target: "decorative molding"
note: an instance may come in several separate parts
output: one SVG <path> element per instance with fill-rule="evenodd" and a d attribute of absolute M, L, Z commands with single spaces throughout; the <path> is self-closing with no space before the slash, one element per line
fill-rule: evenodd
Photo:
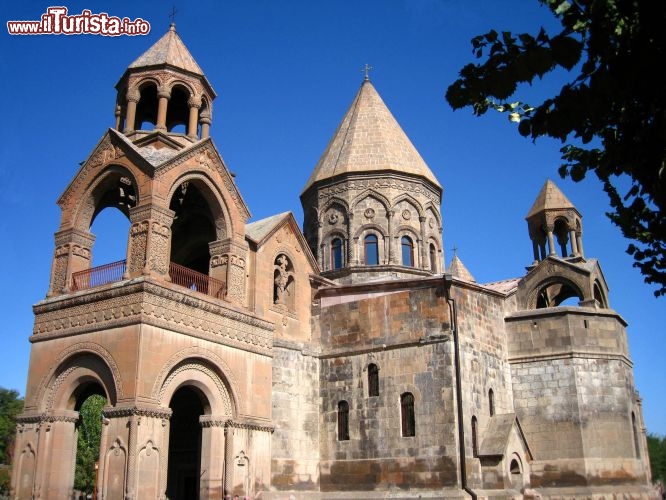
<path fill-rule="evenodd" d="M 124 418 L 134 416 L 145 417 L 165 420 L 169 420 L 173 412 L 170 408 L 157 408 L 134 406 L 128 407 L 119 407 L 105 408 L 102 413 L 105 418 Z"/>

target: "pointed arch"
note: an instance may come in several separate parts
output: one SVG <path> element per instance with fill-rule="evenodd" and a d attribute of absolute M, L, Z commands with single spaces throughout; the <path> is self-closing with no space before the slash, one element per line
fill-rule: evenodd
<path fill-rule="evenodd" d="M 367 198 L 373 198 L 377 200 L 383 207 L 388 214 L 389 209 L 390 211 L 391 204 L 387 197 L 373 189 L 367 189 L 355 197 L 349 205 L 351 210 L 354 211 L 361 202 Z"/>
<path fill-rule="evenodd" d="M 423 205 L 419 202 L 414 197 L 407 193 L 403 193 L 395 198 L 394 199 L 390 209 L 398 211 L 398 205 L 403 202 L 405 202 L 412 206 L 417 213 L 419 217 L 424 217 L 425 213 Z"/>
<path fill-rule="evenodd" d="M 548 307 L 556 307 L 568 298 L 577 297 L 582 301 L 584 296 L 583 289 L 576 283 L 562 276 L 552 276 L 545 279 L 536 284 L 529 293 L 527 302 L 530 309 L 536 309 Z"/>

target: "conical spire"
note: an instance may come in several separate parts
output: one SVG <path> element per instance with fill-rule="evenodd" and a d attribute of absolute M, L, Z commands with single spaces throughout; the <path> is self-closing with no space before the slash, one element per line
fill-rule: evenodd
<path fill-rule="evenodd" d="M 385 170 L 391 170 L 423 177 L 441 189 L 437 179 L 399 125 L 369 80 L 365 78 L 360 89 L 305 186 L 304 191 L 318 181 L 346 173 L 375 172 Z"/>
<path fill-rule="evenodd" d="M 465 281 L 472 282 L 477 282 L 473 276 L 463 263 L 459 257 L 455 253 L 447 270 L 447 273 L 455 277 Z"/>
<path fill-rule="evenodd" d="M 203 72 L 179 36 L 175 29 L 175 24 L 172 23 L 168 31 L 154 44 L 127 68 L 131 69 L 154 66 L 166 64 L 195 74 L 203 76 Z"/>
<path fill-rule="evenodd" d="M 574 205 L 570 202 L 558 187 L 549 178 L 543 186 L 526 217 L 529 218 L 538 213 L 546 210 L 561 209 L 575 209 Z"/>

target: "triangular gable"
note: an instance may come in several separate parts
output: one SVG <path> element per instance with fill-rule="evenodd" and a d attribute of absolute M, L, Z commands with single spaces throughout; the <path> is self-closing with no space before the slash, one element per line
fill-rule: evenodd
<path fill-rule="evenodd" d="M 202 167 L 215 169 L 219 173 L 222 178 L 223 183 L 235 205 L 241 214 L 247 220 L 251 215 L 248 208 L 237 187 L 230 172 L 216 147 L 210 137 L 193 144 L 190 148 L 186 148 L 156 167 L 155 174 L 157 176 L 161 175 L 193 157 L 197 156 L 197 160 Z"/>
<path fill-rule="evenodd" d="M 138 139 L 133 142 L 134 146 L 138 148 L 149 147 L 153 147 L 157 149 L 166 148 L 179 151 L 190 145 L 185 146 L 174 140 L 174 139 L 160 131 L 154 131 L 149 134 Z"/>
<path fill-rule="evenodd" d="M 152 176 L 154 169 L 152 165 L 136 151 L 132 144 L 126 140 L 126 138 L 113 129 L 107 129 L 94 148 L 86 160 L 82 162 L 78 171 L 56 202 L 62 208 L 68 204 L 71 193 L 75 191 L 88 177 L 88 173 L 93 170 L 97 170 L 102 166 L 112 163 L 116 160 L 125 156 L 136 166 L 146 174 Z"/>
<path fill-rule="evenodd" d="M 483 439 L 479 448 L 478 453 L 479 457 L 496 457 L 500 456 L 504 457 L 508 456 L 510 452 L 509 447 L 511 441 L 512 433 L 520 441 L 528 459 L 532 459 L 532 454 L 521 427 L 518 419 L 515 413 L 508 413 L 490 417 L 488 424 L 485 430 Z"/>
<path fill-rule="evenodd" d="M 315 272 L 319 272 L 319 265 L 301 231 L 296 221 L 292 212 L 285 212 L 246 225 L 246 238 L 251 240 L 259 248 L 267 242 L 283 227 L 288 226 L 298 241 L 301 250 L 308 260 L 312 268 Z"/>

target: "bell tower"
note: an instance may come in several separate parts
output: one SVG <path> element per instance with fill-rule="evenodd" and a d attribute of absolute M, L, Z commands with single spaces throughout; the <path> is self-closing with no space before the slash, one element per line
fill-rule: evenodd
<path fill-rule="evenodd" d="M 34 306 L 35 320 L 24 412 L 19 417 L 12 488 L 16 498 L 70 499 L 73 493 L 80 408 L 93 393 L 105 399 L 96 496 L 111 499 L 184 498 L 218 498 L 239 493 L 252 496 L 256 477 L 270 478 L 272 347 L 274 324 L 255 314 L 248 302 L 248 244 L 245 234 L 249 211 L 209 133 L 214 90 L 172 25 L 159 40 L 127 68 L 117 85 L 116 126 L 107 130 L 60 197 L 61 220 L 56 236 L 48 297 Z M 126 259 L 92 268 L 95 236 L 90 227 L 103 209 L 117 209 L 129 219 L 129 232 L 116 237 L 126 240 Z"/>

